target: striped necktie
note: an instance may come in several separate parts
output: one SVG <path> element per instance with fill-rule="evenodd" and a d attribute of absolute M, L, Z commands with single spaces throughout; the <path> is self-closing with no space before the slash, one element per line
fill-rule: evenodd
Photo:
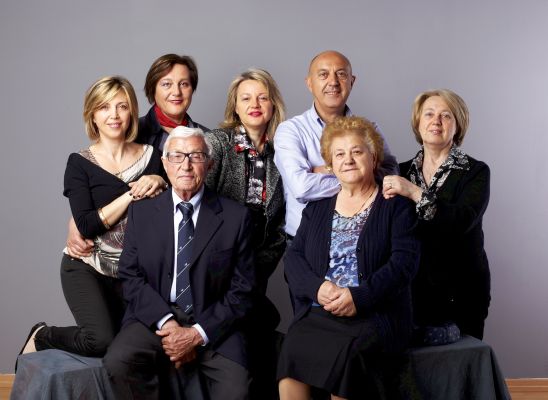
<path fill-rule="evenodd" d="M 179 224 L 178 231 L 177 266 L 176 289 L 176 302 L 183 311 L 189 313 L 192 308 L 192 297 L 190 285 L 189 273 L 190 263 L 192 255 L 192 242 L 194 234 L 194 225 L 192 220 L 193 208 L 192 203 L 182 202 L 177 205 L 178 210 L 182 211 L 183 218 Z"/>

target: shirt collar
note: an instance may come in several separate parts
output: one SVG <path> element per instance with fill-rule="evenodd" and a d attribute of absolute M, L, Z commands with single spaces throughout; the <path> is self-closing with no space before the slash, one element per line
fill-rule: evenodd
<path fill-rule="evenodd" d="M 468 157 L 466 155 L 457 145 L 453 145 L 450 150 L 448 157 L 446 159 L 441 165 L 439 169 L 444 170 L 454 169 L 469 170 L 470 168 Z M 424 148 L 422 147 L 419 151 L 415 157 L 412 162 L 412 168 L 414 168 L 416 172 L 420 171 L 422 168 L 424 156 Z"/>
<path fill-rule="evenodd" d="M 204 184 L 200 189 L 189 201 L 192 204 L 195 211 L 199 208 L 204 192 Z M 174 215 L 177 211 L 177 205 L 181 202 L 183 201 L 178 195 L 172 187 L 172 195 L 173 201 Z"/>
<path fill-rule="evenodd" d="M 318 113 L 315 107 L 315 105 L 313 102 L 312 106 L 311 111 L 313 119 L 320 125 L 322 129 L 324 128 L 325 124 L 325 123 L 321 118 Z M 345 104 L 344 115 L 345 116 L 351 116 L 352 114 L 350 108 L 346 105 Z"/>

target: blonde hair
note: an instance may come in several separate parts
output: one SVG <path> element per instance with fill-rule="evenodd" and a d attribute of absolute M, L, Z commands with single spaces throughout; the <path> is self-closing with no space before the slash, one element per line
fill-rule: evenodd
<path fill-rule="evenodd" d="M 418 95 L 414 101 L 411 119 L 411 125 L 417 142 L 422 145 L 423 143 L 419 129 L 420 119 L 424 102 L 429 98 L 435 96 L 441 97 L 446 103 L 454 117 L 456 122 L 456 131 L 453 140 L 456 145 L 460 146 L 462 143 L 466 134 L 469 124 L 469 113 L 467 105 L 461 97 L 449 89 L 436 89 L 434 90 L 426 91 Z"/>
<path fill-rule="evenodd" d="M 371 122 L 364 118 L 355 116 L 336 117 L 332 122 L 326 124 L 320 141 L 321 149 L 321 154 L 323 158 L 328 166 L 332 166 L 332 144 L 334 139 L 350 134 L 354 134 L 361 138 L 374 159 L 374 170 L 376 171 L 378 167 L 382 162 L 384 158 L 384 153 L 383 148 L 384 144 L 381 135 L 376 131 L 375 127 Z"/>
<path fill-rule="evenodd" d="M 132 142 L 137 137 L 138 129 L 138 121 L 139 115 L 137 99 L 133 88 L 131 84 L 126 78 L 119 76 L 107 76 L 96 81 L 86 92 L 84 102 L 83 116 L 86 132 L 91 141 L 99 139 L 99 132 L 96 125 L 93 121 L 93 114 L 104 104 L 110 102 L 121 90 L 125 94 L 128 102 L 130 113 L 130 123 L 126 135 L 126 142 Z"/>
<path fill-rule="evenodd" d="M 229 87 L 227 97 L 227 102 L 224 115 L 224 120 L 220 125 L 221 128 L 233 129 L 242 124 L 236 111 L 237 91 L 239 86 L 243 81 L 250 80 L 260 82 L 265 86 L 268 95 L 273 106 L 273 114 L 267 126 L 266 133 L 269 140 L 273 141 L 276 130 L 278 126 L 285 118 L 285 106 L 280 92 L 272 76 L 266 70 L 255 68 L 250 68 L 237 76 L 232 82 Z"/>

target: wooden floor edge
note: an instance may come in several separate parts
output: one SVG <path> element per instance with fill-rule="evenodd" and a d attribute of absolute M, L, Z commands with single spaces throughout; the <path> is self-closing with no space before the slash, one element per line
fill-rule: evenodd
<path fill-rule="evenodd" d="M 548 394 L 548 378 L 506 378 L 506 383 L 510 392 L 544 392 Z M 0 389 L 11 389 L 13 382 L 15 378 L 15 374 L 0 374 Z"/>
<path fill-rule="evenodd" d="M 505 380 L 507 384 L 507 385 L 526 386 L 548 386 L 548 378 L 506 378 Z"/>
<path fill-rule="evenodd" d="M 532 396 L 534 392 L 538 394 L 543 393 L 546 395 L 541 397 L 544 399 L 548 398 L 548 378 L 509 378 L 505 380 L 508 387 L 508 391 L 513 395 L 530 393 Z M 533 397 L 536 399 L 537 397 Z"/>
<path fill-rule="evenodd" d="M 0 374 L 0 387 L 11 387 L 15 378 L 15 374 Z"/>
<path fill-rule="evenodd" d="M 0 400 L 6 400 L 10 399 L 10 396 L 15 376 L 14 374 L 0 374 Z"/>

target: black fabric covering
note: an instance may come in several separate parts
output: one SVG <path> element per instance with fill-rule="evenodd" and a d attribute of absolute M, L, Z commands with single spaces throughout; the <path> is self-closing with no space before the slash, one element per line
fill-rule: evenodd
<path fill-rule="evenodd" d="M 493 350 L 485 343 L 468 335 L 457 342 L 447 345 L 415 348 L 411 349 L 399 360 L 392 360 L 397 369 L 392 382 L 386 382 L 386 398 L 391 399 L 401 398 L 416 400 L 460 400 L 481 399 L 510 400 L 510 396 Z M 33 399 L 51 400 L 88 399 L 113 399 L 106 371 L 103 369 L 101 359 L 80 356 L 58 350 L 47 350 L 19 356 L 18 368 L 11 395 L 11 400 Z M 321 394 L 315 393 L 314 398 L 324 398 Z M 192 396 L 193 400 L 202 399 L 198 397 Z"/>

